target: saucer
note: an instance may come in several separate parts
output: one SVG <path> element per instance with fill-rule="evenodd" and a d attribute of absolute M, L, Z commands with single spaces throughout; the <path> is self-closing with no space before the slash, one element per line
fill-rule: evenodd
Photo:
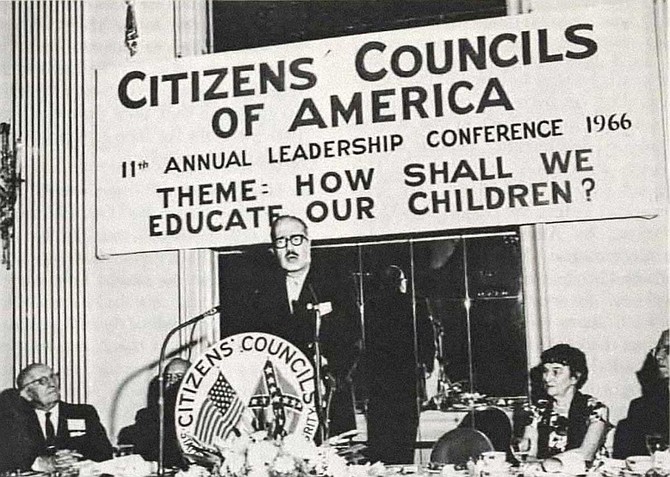
<path fill-rule="evenodd" d="M 508 475 L 511 468 L 511 464 L 506 462 L 502 462 L 504 463 L 490 465 L 492 464 L 483 466 L 481 469 L 481 477 L 494 477 L 504 475 Z"/>
<path fill-rule="evenodd" d="M 504 471 L 508 470 L 511 466 L 511 463 L 505 462 L 501 462 L 489 461 L 491 462 L 485 464 L 482 468 L 482 470 L 500 471 Z"/>

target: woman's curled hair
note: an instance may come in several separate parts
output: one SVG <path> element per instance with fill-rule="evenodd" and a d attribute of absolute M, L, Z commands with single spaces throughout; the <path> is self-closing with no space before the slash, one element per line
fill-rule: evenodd
<path fill-rule="evenodd" d="M 588 379 L 588 369 L 585 354 L 579 349 L 566 344 L 558 344 L 544 351 L 541 355 L 541 364 L 555 363 L 564 365 L 570 367 L 571 376 L 578 377 L 576 388 L 580 389 Z"/>

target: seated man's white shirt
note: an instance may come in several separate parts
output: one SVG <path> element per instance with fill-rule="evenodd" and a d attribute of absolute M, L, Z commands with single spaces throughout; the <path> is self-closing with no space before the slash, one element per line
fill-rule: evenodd
<path fill-rule="evenodd" d="M 55 406 L 48 411 L 37 409 L 34 410 L 36 414 L 41 428 L 44 435 L 46 439 L 46 413 L 50 411 L 50 420 L 52 424 L 55 434 L 58 430 L 59 412 L 59 402 Z"/>
<path fill-rule="evenodd" d="M 45 439 L 47 438 L 46 431 L 46 413 L 50 412 L 50 419 L 56 436 L 58 431 L 59 409 L 60 406 L 58 402 L 55 406 L 48 411 L 38 409 L 34 409 L 39 423 Z M 40 472 L 48 472 L 52 470 L 48 462 L 42 457 L 38 456 L 33 463 L 31 467 L 32 470 Z"/>

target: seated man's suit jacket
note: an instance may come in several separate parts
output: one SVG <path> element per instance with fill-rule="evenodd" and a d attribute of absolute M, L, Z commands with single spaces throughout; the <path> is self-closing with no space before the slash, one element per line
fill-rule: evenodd
<path fill-rule="evenodd" d="M 9 389 L 1 394 L 9 393 L 4 398 L 0 397 L 0 470 L 29 469 L 37 457 L 47 455 L 47 447 L 45 438 L 36 414 L 28 402 L 19 396 L 12 396 Z M 112 458 L 112 447 L 105 430 L 94 407 L 84 404 L 75 405 L 60 401 L 59 420 L 56 432 L 55 444 L 56 449 L 70 449 L 78 452 L 86 459 L 100 461 Z"/>

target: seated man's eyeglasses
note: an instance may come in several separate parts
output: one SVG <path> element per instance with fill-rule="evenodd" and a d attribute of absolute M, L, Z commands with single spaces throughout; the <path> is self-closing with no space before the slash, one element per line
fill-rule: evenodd
<path fill-rule="evenodd" d="M 167 384 L 170 385 L 174 384 L 178 382 L 183 378 L 184 374 L 180 373 L 166 373 L 165 375 L 165 379 Z"/>
<path fill-rule="evenodd" d="M 309 239 L 306 236 L 301 234 L 295 234 L 297 235 L 292 235 L 288 237 L 279 237 L 274 240 L 274 248 L 281 249 L 287 247 L 289 242 L 294 246 L 300 246 L 305 241 Z"/>
<path fill-rule="evenodd" d="M 664 346 L 658 346 L 651 349 L 650 352 L 653 357 L 666 356 L 670 355 L 670 346 L 666 345 Z"/>
<path fill-rule="evenodd" d="M 31 385 L 37 383 L 41 385 L 41 386 L 45 386 L 52 382 L 57 382 L 59 379 L 59 373 L 54 373 L 47 376 L 44 376 L 39 378 L 23 384 L 22 388 L 26 388 Z"/>

